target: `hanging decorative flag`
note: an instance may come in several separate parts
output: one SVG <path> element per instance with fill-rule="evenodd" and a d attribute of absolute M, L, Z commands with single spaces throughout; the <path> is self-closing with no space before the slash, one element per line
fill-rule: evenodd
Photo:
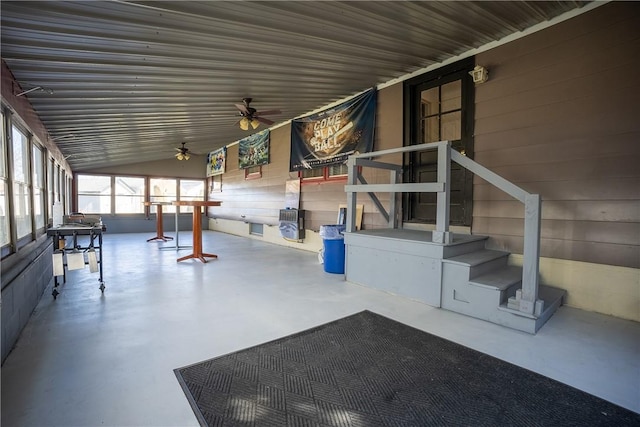
<path fill-rule="evenodd" d="M 317 168 L 335 164 L 345 163 L 349 155 L 356 153 L 372 152 L 373 147 L 377 90 L 373 88 L 340 105 L 306 117 L 292 120 L 291 131 L 291 144 L 290 171 L 295 171 Z"/>
<path fill-rule="evenodd" d="M 226 158 L 226 153 L 227 149 L 225 146 L 209 153 L 207 157 L 207 170 L 206 176 L 208 177 L 222 174 L 225 172 Z"/>
<path fill-rule="evenodd" d="M 267 129 L 240 140 L 239 141 L 239 168 L 244 169 L 255 166 L 264 165 L 269 163 L 269 153 L 270 133 L 269 129 Z"/>

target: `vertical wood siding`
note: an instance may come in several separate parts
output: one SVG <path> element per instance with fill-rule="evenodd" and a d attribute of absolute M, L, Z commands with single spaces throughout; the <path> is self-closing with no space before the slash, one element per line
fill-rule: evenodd
<path fill-rule="evenodd" d="M 640 7 L 633 2 L 613 2 L 571 20 L 478 55 L 475 61 L 489 69 L 490 80 L 476 87 L 475 160 L 530 192 L 541 194 L 543 201 L 541 255 L 547 257 L 640 268 L 640 80 L 637 73 L 640 68 Z M 491 245 L 517 253 L 523 253 L 523 207 L 477 177 L 474 183 L 473 233 L 491 235 Z"/>

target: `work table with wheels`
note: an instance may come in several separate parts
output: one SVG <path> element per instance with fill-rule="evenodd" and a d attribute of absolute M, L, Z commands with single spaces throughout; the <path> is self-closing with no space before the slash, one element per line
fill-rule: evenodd
<path fill-rule="evenodd" d="M 66 282 L 66 269 L 72 269 L 74 261 L 70 261 L 70 256 L 82 256 L 81 265 L 89 265 L 91 273 L 99 271 L 99 289 L 104 293 L 105 287 L 103 277 L 102 234 L 105 229 L 104 225 L 65 224 L 47 229 L 47 235 L 53 238 L 54 287 L 52 293 L 55 300 L 59 293 L 58 288 L 59 284 L 58 280 L 58 276 L 63 275 L 63 283 Z M 80 236 L 87 236 L 89 240 L 85 247 L 81 245 L 78 238 Z M 72 238 L 70 245 L 67 245 L 66 239 L 68 237 Z M 83 259 L 87 253 L 87 260 Z"/>

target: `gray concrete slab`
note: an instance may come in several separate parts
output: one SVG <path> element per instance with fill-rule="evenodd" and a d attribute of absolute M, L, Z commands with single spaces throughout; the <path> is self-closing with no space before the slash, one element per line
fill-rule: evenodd
<path fill-rule="evenodd" d="M 2 426 L 195 426 L 199 425 L 173 373 L 173 369 L 268 341 L 367 309 L 558 380 L 640 413 L 640 324 L 563 306 L 535 336 L 343 281 L 345 275 L 325 273 L 316 254 L 210 231 L 203 231 L 203 249 L 220 257 L 205 264 L 193 260 L 177 263 L 176 258 L 187 253 L 158 250 L 162 243 L 146 242 L 149 233 L 105 234 L 104 272 L 106 289 L 102 295 L 96 275 L 87 271 L 72 271 L 55 302 L 48 289 L 2 368 Z M 191 244 L 188 234 L 181 238 L 183 244 Z"/>

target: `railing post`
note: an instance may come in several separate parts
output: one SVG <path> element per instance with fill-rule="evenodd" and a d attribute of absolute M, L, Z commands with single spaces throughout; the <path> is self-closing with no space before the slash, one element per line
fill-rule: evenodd
<path fill-rule="evenodd" d="M 449 231 L 450 191 L 450 164 L 451 162 L 450 145 L 449 141 L 444 141 L 438 147 L 438 166 L 437 177 L 438 183 L 442 183 L 444 187 L 443 191 L 437 193 L 436 229 L 433 233 L 432 240 L 435 243 L 439 243 L 446 244 L 451 243 L 451 235 Z"/>
<path fill-rule="evenodd" d="M 357 193 L 349 191 L 347 194 L 347 205 L 346 228 L 346 232 L 356 232 L 356 226 L 355 222 L 356 218 L 356 213 Z M 356 159 L 350 156 L 347 161 L 348 174 L 347 185 L 357 185 L 357 172 Z"/>
<path fill-rule="evenodd" d="M 524 240 L 523 257 L 523 270 L 522 291 L 520 303 L 519 307 L 520 311 L 538 315 L 543 310 L 542 303 L 538 303 L 539 258 L 540 252 L 541 201 L 540 195 L 536 194 L 527 194 L 525 201 Z"/>
<path fill-rule="evenodd" d="M 389 212 L 388 227 L 392 229 L 397 229 L 397 217 L 396 212 L 397 202 L 396 204 L 397 193 L 392 191 L 389 195 L 390 200 L 389 201 Z M 397 184 L 398 173 L 395 171 L 390 171 L 390 184 L 394 185 Z"/>

